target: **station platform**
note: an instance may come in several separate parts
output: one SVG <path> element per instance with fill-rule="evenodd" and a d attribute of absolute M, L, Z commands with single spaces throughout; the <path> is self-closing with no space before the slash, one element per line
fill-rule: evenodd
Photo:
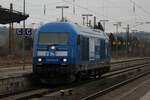
<path fill-rule="evenodd" d="M 16 67 L 11 67 L 1 68 L 0 66 L 0 79 L 3 79 L 11 77 L 20 76 L 26 74 L 31 74 L 32 72 L 32 66 L 26 66 L 23 68 L 22 66 L 18 66 Z"/>

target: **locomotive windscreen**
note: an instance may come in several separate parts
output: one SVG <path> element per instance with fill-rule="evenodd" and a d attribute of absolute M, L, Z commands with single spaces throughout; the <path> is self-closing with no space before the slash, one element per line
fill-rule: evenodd
<path fill-rule="evenodd" d="M 40 33 L 39 37 L 40 35 L 39 39 L 39 43 L 42 44 L 67 44 L 69 39 L 69 34 L 67 33 Z"/>

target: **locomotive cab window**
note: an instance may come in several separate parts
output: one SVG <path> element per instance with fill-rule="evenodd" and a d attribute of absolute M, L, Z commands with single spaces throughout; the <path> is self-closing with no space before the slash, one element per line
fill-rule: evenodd
<path fill-rule="evenodd" d="M 68 44 L 69 37 L 69 33 L 40 33 L 39 39 L 39 43 L 42 44 Z"/>

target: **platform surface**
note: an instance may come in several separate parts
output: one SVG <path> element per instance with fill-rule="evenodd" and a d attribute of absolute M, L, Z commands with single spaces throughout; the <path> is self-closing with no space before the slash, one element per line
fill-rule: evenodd
<path fill-rule="evenodd" d="M 11 67 L 7 68 L 9 67 L 5 68 L 0 68 L 0 79 L 8 78 L 9 77 L 13 77 L 20 76 L 26 74 L 31 74 L 32 72 L 32 67 L 30 66 L 26 66 L 23 68 L 22 66 L 18 66 L 16 67 Z"/>

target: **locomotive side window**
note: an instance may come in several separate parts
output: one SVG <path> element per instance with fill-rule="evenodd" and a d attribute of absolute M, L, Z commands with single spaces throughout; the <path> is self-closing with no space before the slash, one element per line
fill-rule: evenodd
<path fill-rule="evenodd" d="M 84 61 L 89 61 L 89 37 L 83 36 L 81 34 L 81 39 L 80 37 L 81 41 L 80 44 L 81 42 L 81 47 L 80 45 L 81 49 L 81 60 Z"/>
<path fill-rule="evenodd" d="M 69 39 L 69 34 L 67 33 L 40 33 L 39 39 L 39 43 L 42 44 L 67 44 Z"/>
<path fill-rule="evenodd" d="M 80 45 L 80 35 L 78 35 L 77 38 L 77 44 Z"/>

